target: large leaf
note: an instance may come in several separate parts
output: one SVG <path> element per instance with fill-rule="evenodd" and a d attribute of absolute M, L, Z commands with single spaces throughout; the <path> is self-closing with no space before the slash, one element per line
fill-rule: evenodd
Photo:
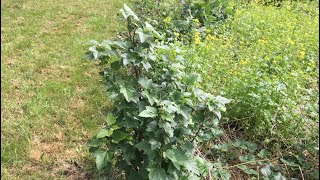
<path fill-rule="evenodd" d="M 185 83 L 188 85 L 194 85 L 195 83 L 196 82 L 200 80 L 200 75 L 198 74 L 192 74 L 190 75 L 186 78 Z"/>
<path fill-rule="evenodd" d="M 145 89 L 151 88 L 150 87 L 152 83 L 152 80 L 145 77 L 139 77 L 138 83 Z"/>
<path fill-rule="evenodd" d="M 149 180 L 165 180 L 167 179 L 167 175 L 165 171 L 165 170 L 160 167 L 152 167 L 150 168 L 149 169 Z"/>
<path fill-rule="evenodd" d="M 168 121 L 173 121 L 174 120 L 172 115 L 168 112 L 167 111 L 163 111 L 160 115 L 161 118 Z"/>
<path fill-rule="evenodd" d="M 110 137 L 113 133 L 114 129 L 106 128 L 102 128 L 104 129 L 101 129 L 98 133 L 96 137 L 99 138 Z"/>
<path fill-rule="evenodd" d="M 135 147 L 136 147 L 140 150 L 144 151 L 144 154 L 148 154 L 147 155 L 151 153 L 152 152 L 151 148 L 151 144 L 144 140 L 145 141 L 142 141 L 135 145 Z"/>
<path fill-rule="evenodd" d="M 181 165 L 179 162 L 179 161 L 176 157 L 175 151 L 172 149 L 168 149 L 163 153 L 165 157 L 167 157 L 170 161 L 171 159 L 171 161 L 176 168 L 180 171 Z"/>
<path fill-rule="evenodd" d="M 120 9 L 120 11 L 123 15 L 126 20 L 128 17 L 132 17 L 136 20 L 139 21 L 139 19 L 131 9 L 125 4 L 124 5 L 124 9 Z"/>
<path fill-rule="evenodd" d="M 169 136 L 169 137 L 173 137 L 174 133 L 174 130 L 168 122 L 164 122 L 166 123 L 160 124 L 160 127 L 164 129 L 165 131 Z"/>
<path fill-rule="evenodd" d="M 88 146 L 91 147 L 100 147 L 102 144 L 102 139 L 92 139 L 88 142 Z"/>
<path fill-rule="evenodd" d="M 130 101 L 137 102 L 134 97 L 134 93 L 136 92 L 134 88 L 131 86 L 126 86 L 120 85 L 120 93 L 122 93 L 127 101 L 130 102 Z"/>
<path fill-rule="evenodd" d="M 161 145 L 161 142 L 157 141 L 153 139 L 152 139 L 148 142 L 151 144 L 151 148 L 152 150 L 159 149 L 160 149 Z"/>
<path fill-rule="evenodd" d="M 108 126 L 110 126 L 114 124 L 115 124 L 116 120 L 116 118 L 110 113 L 109 113 L 106 118 L 106 122 Z"/>
<path fill-rule="evenodd" d="M 115 131 L 112 136 L 113 139 L 112 140 L 113 143 L 117 143 L 121 141 L 122 140 L 126 139 L 128 140 L 132 140 L 132 137 L 130 135 L 119 130 L 117 131 Z"/>
<path fill-rule="evenodd" d="M 141 43 L 144 43 L 150 36 L 151 38 L 151 36 L 145 33 L 142 28 L 138 28 L 136 31 L 139 37 Z"/>
<path fill-rule="evenodd" d="M 155 131 L 158 125 L 158 122 L 157 121 L 153 121 L 147 124 L 147 126 L 146 131 L 149 132 Z"/>
<path fill-rule="evenodd" d="M 99 149 L 94 152 L 94 157 L 95 155 L 97 169 L 100 171 L 108 164 L 106 163 L 112 159 L 112 154 L 111 152 L 107 152 L 106 150 Z"/>
<path fill-rule="evenodd" d="M 193 156 L 188 156 L 180 149 L 173 149 L 171 150 L 167 150 L 166 155 L 170 155 L 168 157 L 173 163 L 177 163 L 174 165 L 177 166 L 177 164 L 182 165 L 186 169 L 191 172 L 197 175 L 200 175 L 199 170 L 195 159 L 193 159 Z"/>
<path fill-rule="evenodd" d="M 158 101 L 155 96 L 152 96 L 149 92 L 145 90 L 146 91 L 142 91 L 141 94 L 142 96 L 147 98 L 151 106 L 157 101 Z"/>
<path fill-rule="evenodd" d="M 147 117 L 145 118 L 149 117 L 153 118 L 157 116 L 157 109 L 153 107 L 149 106 L 146 106 L 146 109 L 139 114 L 140 117 Z"/>
<path fill-rule="evenodd" d="M 163 39 L 163 36 L 162 36 L 156 31 L 152 25 L 147 22 L 145 22 L 146 28 L 146 30 L 150 30 L 152 32 L 153 36 L 159 39 Z"/>
<path fill-rule="evenodd" d="M 224 97 L 220 96 L 217 96 L 214 98 L 216 102 L 218 102 L 222 104 L 227 104 L 231 102 L 232 101 Z"/>

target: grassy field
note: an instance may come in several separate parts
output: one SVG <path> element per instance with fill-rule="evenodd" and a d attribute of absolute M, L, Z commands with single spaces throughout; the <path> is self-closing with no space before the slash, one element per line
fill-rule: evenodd
<path fill-rule="evenodd" d="M 57 1 L 41 0 L 23 1 L 24 0 L 8 1 L 1 2 L 1 129 L 1 175 L 3 179 L 87 179 L 91 176 L 93 167 L 86 145 L 88 138 L 94 135 L 99 127 L 110 104 L 104 97 L 104 89 L 99 75 L 97 67 L 92 63 L 84 63 L 81 59 L 86 49 L 84 45 L 88 40 L 95 39 L 100 40 L 114 36 L 121 26 L 116 15 L 124 1 L 113 0 L 101 1 L 97 0 L 81 1 L 73 1 L 61 0 Z"/>

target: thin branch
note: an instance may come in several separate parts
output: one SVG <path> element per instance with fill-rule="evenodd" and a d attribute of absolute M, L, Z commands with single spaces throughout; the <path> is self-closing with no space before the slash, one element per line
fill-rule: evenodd
<path fill-rule="evenodd" d="M 199 128 L 192 140 L 191 142 L 193 143 L 195 139 L 198 135 L 200 131 L 203 126 L 204 122 L 204 121 L 203 119 L 202 123 Z"/>
<path fill-rule="evenodd" d="M 302 180 L 305 180 L 304 177 L 301 167 L 299 165 L 299 169 L 302 177 Z"/>

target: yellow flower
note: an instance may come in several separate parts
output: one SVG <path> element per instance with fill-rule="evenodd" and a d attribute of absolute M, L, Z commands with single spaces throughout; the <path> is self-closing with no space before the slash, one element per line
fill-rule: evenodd
<path fill-rule="evenodd" d="M 293 22 L 288 22 L 286 23 L 287 27 L 291 27 L 292 23 Z"/>
<path fill-rule="evenodd" d="M 170 23 L 171 21 L 171 16 L 170 18 L 169 16 L 165 18 L 164 21 L 166 23 Z"/>
<path fill-rule="evenodd" d="M 194 36 L 194 40 L 195 44 L 198 44 L 196 45 L 201 44 L 200 32 L 195 32 Z"/>
<path fill-rule="evenodd" d="M 249 62 L 246 58 L 245 60 L 241 60 L 240 63 L 241 65 L 245 65 L 249 63 Z"/>
<path fill-rule="evenodd" d="M 288 41 L 288 43 L 291 45 L 295 44 L 294 43 L 294 42 L 289 36 Z"/>
<path fill-rule="evenodd" d="M 266 43 L 267 41 L 263 39 L 259 39 L 258 42 L 262 44 Z"/>
<path fill-rule="evenodd" d="M 200 43 L 201 45 L 201 41 L 200 38 L 195 38 L 195 44 L 199 45 Z"/>
<path fill-rule="evenodd" d="M 299 51 L 298 56 L 299 59 L 303 59 L 305 56 L 305 51 Z"/>
<path fill-rule="evenodd" d="M 208 35 L 207 38 L 208 41 L 213 41 L 217 38 L 213 35 Z"/>
<path fill-rule="evenodd" d="M 200 23 L 198 19 L 194 19 L 194 22 L 197 27 L 201 26 L 200 25 Z"/>

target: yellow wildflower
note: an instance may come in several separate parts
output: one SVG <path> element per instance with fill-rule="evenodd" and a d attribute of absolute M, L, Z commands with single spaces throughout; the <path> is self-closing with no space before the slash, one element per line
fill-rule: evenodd
<path fill-rule="evenodd" d="M 208 41 L 213 41 L 217 38 L 213 35 L 208 35 L 207 38 Z"/>
<path fill-rule="evenodd" d="M 242 60 L 240 61 L 240 65 L 245 65 L 249 63 L 249 62 L 246 58 L 245 60 Z"/>
<path fill-rule="evenodd" d="M 197 27 L 201 26 L 200 25 L 200 23 L 198 19 L 194 19 L 194 22 Z"/>
<path fill-rule="evenodd" d="M 303 51 L 299 51 L 298 56 L 299 59 L 303 59 L 305 56 L 305 51 L 301 50 Z"/>
<path fill-rule="evenodd" d="M 291 45 L 295 44 L 294 43 L 294 42 L 289 36 L 288 41 L 288 43 Z"/>
<path fill-rule="evenodd" d="M 293 22 L 288 22 L 286 23 L 287 27 L 291 27 L 292 23 Z"/>
<path fill-rule="evenodd" d="M 263 39 L 259 39 L 258 42 L 262 44 L 266 43 L 267 41 Z"/>
<path fill-rule="evenodd" d="M 201 44 L 200 32 L 195 32 L 194 36 L 194 40 L 195 44 L 198 44 L 196 45 Z"/>
<path fill-rule="evenodd" d="M 171 21 L 171 16 L 170 18 L 169 16 L 165 18 L 164 21 L 166 23 L 170 23 Z"/>

